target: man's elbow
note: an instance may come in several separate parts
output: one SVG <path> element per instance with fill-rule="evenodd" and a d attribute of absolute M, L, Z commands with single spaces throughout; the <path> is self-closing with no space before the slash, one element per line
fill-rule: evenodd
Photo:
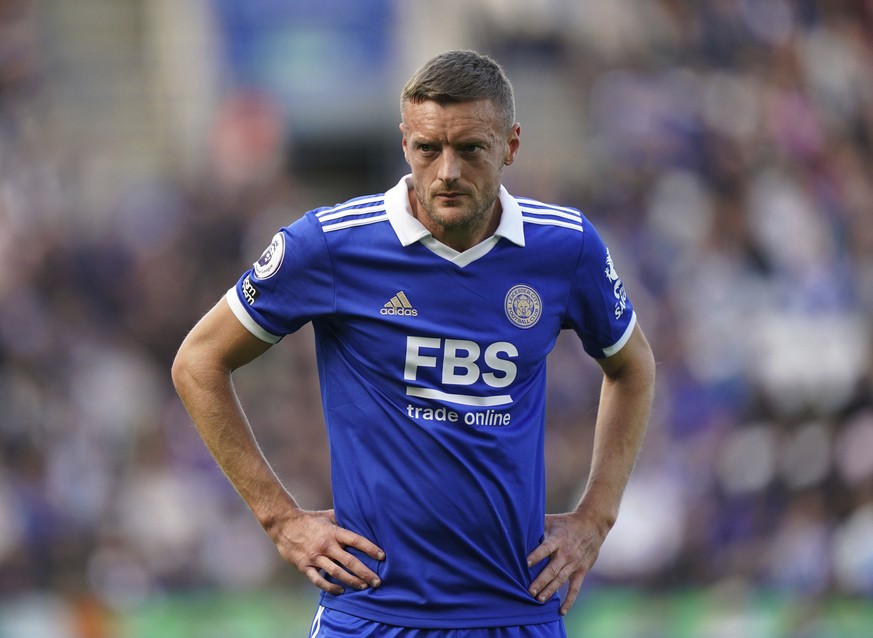
<path fill-rule="evenodd" d="M 211 374 L 220 368 L 213 361 L 213 353 L 206 349 L 195 346 L 199 342 L 189 337 L 182 343 L 175 356 L 171 368 L 171 379 L 176 392 L 183 398 L 194 388 L 207 384 Z"/>
<path fill-rule="evenodd" d="M 173 385 L 177 393 L 182 395 L 185 389 L 190 383 L 193 377 L 191 370 L 191 358 L 184 342 L 177 352 L 172 363 L 170 372 Z"/>
<path fill-rule="evenodd" d="M 641 349 L 638 365 L 643 375 L 650 380 L 651 385 L 654 385 L 656 376 L 656 372 L 657 366 L 653 351 L 647 341 L 645 343 L 645 347 Z"/>

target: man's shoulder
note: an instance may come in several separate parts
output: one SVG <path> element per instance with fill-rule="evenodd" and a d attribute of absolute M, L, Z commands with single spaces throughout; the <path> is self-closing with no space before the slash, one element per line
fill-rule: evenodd
<path fill-rule="evenodd" d="M 513 196 L 519 207 L 526 240 L 539 240 L 550 246 L 554 246 L 555 242 L 566 245 L 577 246 L 581 243 L 585 233 L 591 229 L 590 223 L 578 208 L 550 203 L 527 197 Z"/>
<path fill-rule="evenodd" d="M 317 208 L 306 214 L 320 226 L 323 232 L 328 233 L 361 227 L 387 221 L 388 217 L 384 193 L 356 197 L 333 206 Z"/>

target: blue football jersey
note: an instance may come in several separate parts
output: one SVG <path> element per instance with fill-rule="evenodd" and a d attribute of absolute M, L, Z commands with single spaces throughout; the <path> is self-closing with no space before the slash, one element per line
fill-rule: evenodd
<path fill-rule="evenodd" d="M 562 329 L 575 330 L 589 355 L 600 358 L 616 353 L 630 336 L 636 318 L 605 244 L 580 211 L 515 197 L 500 188 L 501 219 L 495 235 L 461 254 L 439 242 L 411 215 L 409 175 L 384 194 L 358 198 L 332 208 L 316 209 L 276 234 L 264 254 L 226 295 L 236 317 L 256 336 L 272 344 L 310 321 L 314 327 L 324 413 L 329 438 L 334 507 L 339 524 L 373 541 L 387 552 L 384 562 L 356 553 L 383 581 L 379 588 L 321 596 L 323 606 L 384 623 L 415 627 L 475 627 L 531 624 L 558 619 L 559 596 L 540 604 L 526 590 L 547 561 L 529 568 L 525 557 L 543 540 L 545 511 L 544 442 L 546 359 Z"/>

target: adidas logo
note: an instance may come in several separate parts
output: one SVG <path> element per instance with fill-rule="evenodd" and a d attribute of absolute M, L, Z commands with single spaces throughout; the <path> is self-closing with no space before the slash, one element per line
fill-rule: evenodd
<path fill-rule="evenodd" d="M 418 316 L 418 312 L 411 304 L 403 291 L 399 291 L 396 295 L 391 298 L 380 310 L 380 314 L 385 315 Z"/>

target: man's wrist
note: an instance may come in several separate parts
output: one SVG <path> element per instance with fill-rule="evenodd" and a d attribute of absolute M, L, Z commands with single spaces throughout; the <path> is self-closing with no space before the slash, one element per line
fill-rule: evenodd
<path fill-rule="evenodd" d="M 286 498 L 280 499 L 270 504 L 262 504 L 258 509 L 253 508 L 253 512 L 257 520 L 264 530 L 272 537 L 275 529 L 280 528 L 288 522 L 300 517 L 302 515 L 302 511 L 294 500 L 289 494 Z"/>
<path fill-rule="evenodd" d="M 615 524 L 618 516 L 618 504 L 609 498 L 600 496 L 593 490 L 589 489 L 582 498 L 574 513 L 580 520 L 584 520 L 598 531 L 600 538 L 604 540 Z"/>

